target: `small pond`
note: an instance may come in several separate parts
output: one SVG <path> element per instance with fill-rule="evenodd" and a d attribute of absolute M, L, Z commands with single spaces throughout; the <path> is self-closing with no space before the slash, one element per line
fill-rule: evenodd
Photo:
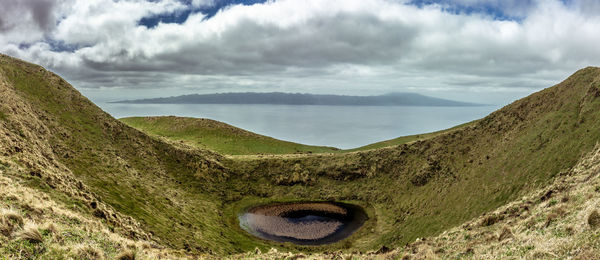
<path fill-rule="evenodd" d="M 260 238 L 280 242 L 290 242 L 301 245 L 319 245 L 337 242 L 349 236 L 361 227 L 368 218 L 363 209 L 357 206 L 345 203 L 331 202 L 296 202 L 294 203 L 277 203 L 252 207 L 239 215 L 240 226 L 249 233 Z"/>

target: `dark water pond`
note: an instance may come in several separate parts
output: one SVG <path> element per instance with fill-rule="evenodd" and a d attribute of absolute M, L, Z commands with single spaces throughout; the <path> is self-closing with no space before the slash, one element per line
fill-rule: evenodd
<path fill-rule="evenodd" d="M 301 245 L 319 245 L 337 242 L 349 236 L 361 227 L 368 218 L 363 209 L 357 206 L 349 204 L 333 202 L 297 202 L 295 203 L 280 203 L 256 206 L 248 209 L 239 215 L 239 222 L 241 227 L 252 235 L 265 239 L 280 242 L 290 242 Z"/>

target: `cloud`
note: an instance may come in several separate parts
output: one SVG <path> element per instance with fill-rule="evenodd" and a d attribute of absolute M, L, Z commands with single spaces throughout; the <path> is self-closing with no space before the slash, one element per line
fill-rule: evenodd
<path fill-rule="evenodd" d="M 483 13 L 487 15 L 502 19 L 521 18 L 525 17 L 530 10 L 536 6 L 536 0 L 414 0 L 409 2 L 419 6 L 436 4 L 448 11 L 451 11 L 455 13 Z"/>
<path fill-rule="evenodd" d="M 336 92 L 357 93 L 411 90 L 473 91 L 493 93 L 499 91 L 529 91 L 545 87 L 582 67 L 600 64 L 599 34 L 600 22 L 600 4 L 590 0 L 556 1 L 494 1 L 472 0 L 410 2 L 385 0 L 280 0 L 251 5 L 227 5 L 213 16 L 191 11 L 198 7 L 216 5 L 212 0 L 179 1 L 175 0 L 149 1 L 136 0 L 44 1 L 10 1 L 6 13 L 22 13 L 30 15 L 27 25 L 18 25 L 12 16 L 1 16 L 0 28 L 9 28 L 0 34 L 0 51 L 44 65 L 73 81 L 78 87 L 93 88 L 117 87 L 134 89 L 163 88 L 202 92 L 221 88 L 225 91 L 256 89 L 303 92 Z M 185 21 L 178 23 L 159 22 L 151 28 L 141 25 L 140 20 L 147 17 L 172 14 L 178 12 L 191 12 Z M 33 3 L 47 3 L 47 8 Z M 506 14 L 500 18 L 495 13 Z"/>
<path fill-rule="evenodd" d="M 56 2 L 49 0 L 6 0 L 2 2 L 3 7 L 0 11 L 0 31 L 5 32 L 14 28 L 24 23 L 25 24 L 34 23 L 40 30 L 47 30 L 51 29 L 54 22 L 53 9 Z"/>
<path fill-rule="evenodd" d="M 3 0 L 0 12 L 0 44 L 8 42 L 19 43 L 28 43 L 42 39 L 44 34 L 52 30 L 54 27 L 56 15 L 55 8 L 59 1 L 51 0 Z"/>
<path fill-rule="evenodd" d="M 210 6 L 214 6 L 215 5 L 215 1 L 213 0 L 192 0 L 191 2 L 191 6 L 195 8 Z"/>

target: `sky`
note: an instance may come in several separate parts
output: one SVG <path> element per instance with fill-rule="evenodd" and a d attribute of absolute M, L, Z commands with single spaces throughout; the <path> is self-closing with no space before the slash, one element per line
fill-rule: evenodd
<path fill-rule="evenodd" d="M 558 83 L 580 68 L 600 65 L 600 0 L 259 0 L 0 0 L 0 52 L 41 65 L 63 77 L 84 94 L 96 101 L 157 97 L 197 93 L 248 92 L 283 92 L 354 95 L 375 95 L 393 92 L 414 92 L 432 96 L 479 103 L 504 104 Z"/>

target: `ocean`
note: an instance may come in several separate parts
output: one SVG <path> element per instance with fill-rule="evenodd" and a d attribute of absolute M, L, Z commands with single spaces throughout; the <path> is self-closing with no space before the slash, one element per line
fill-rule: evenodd
<path fill-rule="evenodd" d="M 189 117 L 207 118 L 223 122 L 249 131 L 283 140 L 312 145 L 329 146 L 344 149 L 356 148 L 361 146 L 402 136 L 431 132 L 446 129 L 464 123 L 481 118 L 500 108 L 500 106 L 450 107 L 383 106 L 313 106 L 291 105 L 240 105 L 218 104 L 134 104 L 96 103 L 104 110 L 116 118 L 136 116 L 160 116 L 171 115 Z"/>

